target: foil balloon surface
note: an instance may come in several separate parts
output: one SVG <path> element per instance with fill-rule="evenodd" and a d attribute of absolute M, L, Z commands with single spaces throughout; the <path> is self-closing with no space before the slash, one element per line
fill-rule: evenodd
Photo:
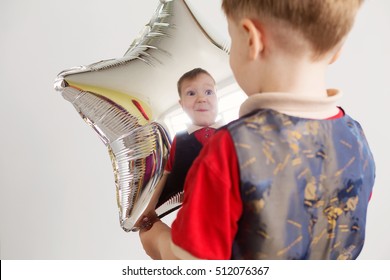
<path fill-rule="evenodd" d="M 232 77 L 228 64 L 228 43 L 211 37 L 208 27 L 198 21 L 193 8 L 184 0 L 161 1 L 150 20 L 122 57 L 104 60 L 88 65 L 65 70 L 58 74 L 55 83 L 55 89 L 61 93 L 65 100 L 69 101 L 88 125 L 92 127 L 106 146 L 111 159 L 114 174 L 120 225 L 124 231 L 138 231 L 138 221 L 149 203 L 163 172 L 169 154 L 170 138 L 163 125 L 164 114 L 177 103 L 178 97 L 176 87 L 177 80 L 184 73 L 196 67 L 201 67 L 208 70 L 218 82 Z M 161 216 L 181 204 L 182 193 L 177 193 L 155 211 Z"/>

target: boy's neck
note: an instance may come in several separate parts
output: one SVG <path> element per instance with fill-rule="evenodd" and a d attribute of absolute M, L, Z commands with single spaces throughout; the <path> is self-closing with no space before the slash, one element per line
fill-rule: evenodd
<path fill-rule="evenodd" d="M 260 67 L 259 78 L 262 84 L 259 84 L 260 92 L 286 92 L 298 95 L 313 96 L 313 97 L 326 96 L 327 94 L 326 90 L 325 75 L 328 64 L 325 59 L 315 62 L 311 61 L 309 58 L 299 59 L 289 56 L 273 56 L 266 63 Z"/>

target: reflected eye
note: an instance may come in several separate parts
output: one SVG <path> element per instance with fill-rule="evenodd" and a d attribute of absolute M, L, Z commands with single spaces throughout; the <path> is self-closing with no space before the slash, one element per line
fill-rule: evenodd
<path fill-rule="evenodd" d="M 195 92 L 193 91 L 189 91 L 185 94 L 188 96 L 194 96 L 195 94 Z"/>
<path fill-rule="evenodd" d="M 206 95 L 213 95 L 214 93 L 214 91 L 212 90 L 206 90 L 205 94 L 206 92 Z"/>

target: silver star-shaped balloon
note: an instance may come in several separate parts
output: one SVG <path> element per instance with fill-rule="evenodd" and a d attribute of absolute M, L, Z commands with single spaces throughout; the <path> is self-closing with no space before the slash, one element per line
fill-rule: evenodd
<path fill-rule="evenodd" d="M 126 231 L 137 230 L 136 224 L 150 201 L 157 183 L 161 177 L 169 154 L 170 138 L 160 121 L 177 100 L 176 81 L 182 74 L 196 67 L 207 69 L 219 81 L 231 77 L 228 61 L 228 43 L 219 42 L 211 37 L 205 27 L 197 19 L 186 1 L 182 0 L 161 1 L 151 19 L 121 58 L 109 59 L 88 65 L 68 69 L 58 74 L 55 83 L 55 89 L 60 92 L 67 101 L 71 102 L 81 116 L 97 133 L 107 147 L 113 165 L 120 222 L 121 227 Z M 161 215 L 180 205 L 182 196 L 179 192 L 156 210 Z"/>

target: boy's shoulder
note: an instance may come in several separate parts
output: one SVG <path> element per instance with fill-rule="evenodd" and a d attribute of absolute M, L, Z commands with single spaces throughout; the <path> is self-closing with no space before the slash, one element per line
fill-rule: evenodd
<path fill-rule="evenodd" d="M 267 116 L 271 114 L 272 116 L 272 112 L 279 113 L 272 109 L 261 108 L 254 110 L 244 115 L 239 117 L 238 119 L 234 120 L 222 127 L 220 128 L 222 129 L 233 130 L 236 128 L 248 123 L 249 120 L 254 117 L 256 117 L 255 118 L 264 116 L 263 117 Z"/>
<path fill-rule="evenodd" d="M 187 130 L 185 130 L 177 132 L 175 136 L 176 142 L 179 141 L 179 142 L 184 139 L 186 139 L 192 134 L 189 134 Z"/>
<path fill-rule="evenodd" d="M 175 134 L 176 139 L 178 137 L 183 137 L 181 136 L 188 135 L 189 134 L 187 130 L 183 130 L 178 132 Z"/>
<path fill-rule="evenodd" d="M 256 131 L 257 134 L 261 134 L 268 133 L 275 130 L 277 131 L 288 130 L 300 131 L 303 133 L 310 127 L 320 127 L 327 128 L 331 127 L 336 128 L 336 127 L 343 128 L 354 131 L 359 134 L 363 134 L 363 129 L 359 122 L 347 114 L 346 113 L 341 117 L 333 119 L 313 119 L 294 116 L 283 113 L 273 109 L 265 108 L 260 108 L 246 114 L 224 126 L 223 129 L 229 130 L 230 134 L 234 134 L 245 129 Z"/>

